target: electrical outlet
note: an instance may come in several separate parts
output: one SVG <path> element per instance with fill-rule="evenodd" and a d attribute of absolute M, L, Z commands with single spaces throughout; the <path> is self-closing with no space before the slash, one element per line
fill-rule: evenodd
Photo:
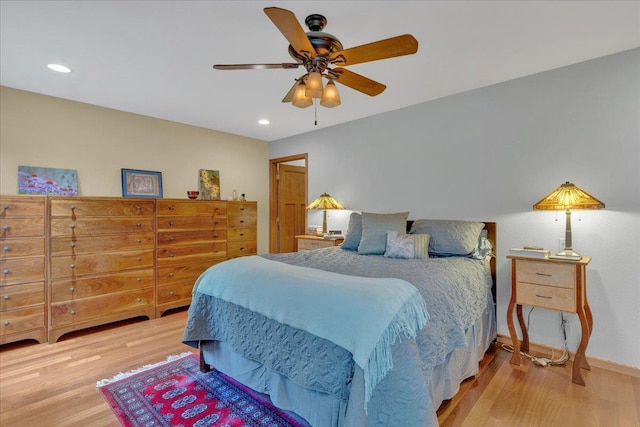
<path fill-rule="evenodd" d="M 559 238 L 558 248 L 558 252 L 562 252 L 564 250 L 565 246 L 565 240 L 566 239 L 562 238 L 560 240 Z"/>

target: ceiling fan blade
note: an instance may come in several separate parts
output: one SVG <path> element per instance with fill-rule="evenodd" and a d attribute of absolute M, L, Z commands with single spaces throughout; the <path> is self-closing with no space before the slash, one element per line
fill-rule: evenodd
<path fill-rule="evenodd" d="M 370 96 L 375 96 L 381 93 L 386 89 L 385 85 L 353 72 L 343 68 L 336 68 L 331 70 L 333 75 L 335 76 L 334 80 L 339 83 L 366 94 Z"/>
<path fill-rule="evenodd" d="M 294 13 L 288 10 L 275 7 L 269 7 L 264 9 L 265 14 L 268 16 L 292 46 L 294 50 L 304 56 L 308 56 L 310 58 L 314 58 L 316 55 L 315 49 L 309 40 L 304 30 L 298 21 Z"/>
<path fill-rule="evenodd" d="M 224 70 L 233 70 L 256 69 L 294 69 L 299 67 L 299 64 L 295 63 L 277 63 L 275 64 L 219 64 L 213 65 L 213 69 Z"/>
<path fill-rule="evenodd" d="M 331 62 L 341 66 L 350 65 L 373 61 L 416 53 L 418 48 L 418 42 L 413 36 L 406 34 L 362 45 L 337 52 L 330 58 Z"/>

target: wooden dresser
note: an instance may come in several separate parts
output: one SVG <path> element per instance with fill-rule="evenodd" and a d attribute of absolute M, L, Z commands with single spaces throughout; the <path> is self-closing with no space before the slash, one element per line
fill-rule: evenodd
<path fill-rule="evenodd" d="M 189 305 L 194 282 L 208 267 L 227 259 L 227 238 L 228 212 L 227 201 L 188 200 L 180 199 L 158 199 L 157 204 L 157 274 L 156 315 L 161 316 L 164 311 L 174 308 Z"/>
<path fill-rule="evenodd" d="M 46 217 L 46 206 L 47 198 L 43 196 L 32 196 L 17 195 L 13 196 L 0 196 L 0 313 L 0 344 L 27 339 L 34 339 L 41 343 L 46 342 L 46 286 L 46 247 L 45 243 Z"/>
<path fill-rule="evenodd" d="M 50 316 L 49 321 L 49 341 L 54 342 L 67 332 L 138 316 L 155 317 L 154 247 L 155 233 L 155 200 L 148 199 L 94 197 L 61 197 L 51 196 L 49 202 L 50 215 L 49 224 L 50 233 L 49 288 Z"/>
<path fill-rule="evenodd" d="M 242 256 L 257 254 L 257 202 L 239 201 L 229 201 L 228 204 L 228 258 L 234 258 Z"/>

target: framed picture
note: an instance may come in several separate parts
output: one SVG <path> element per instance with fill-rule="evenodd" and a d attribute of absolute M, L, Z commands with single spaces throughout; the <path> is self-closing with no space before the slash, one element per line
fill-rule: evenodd
<path fill-rule="evenodd" d="M 212 170 L 200 169 L 199 172 L 199 184 L 200 198 L 206 200 L 220 200 L 220 176 L 219 171 Z"/>
<path fill-rule="evenodd" d="M 78 174 L 76 170 L 55 168 L 51 168 L 27 166 L 18 166 L 18 194 L 34 194 L 57 195 L 72 195 L 74 196 L 78 194 Z"/>
<path fill-rule="evenodd" d="M 161 198 L 163 197 L 162 182 L 162 177 L 161 172 L 150 171 L 130 169 L 125 169 L 121 169 L 122 177 L 122 189 L 123 197 Z"/>

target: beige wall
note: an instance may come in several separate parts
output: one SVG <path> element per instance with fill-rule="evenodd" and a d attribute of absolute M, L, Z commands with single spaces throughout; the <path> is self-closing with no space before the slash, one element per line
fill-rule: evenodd
<path fill-rule="evenodd" d="M 220 170 L 222 198 L 230 197 L 234 188 L 239 193 L 246 193 L 248 200 L 258 201 L 258 253 L 268 253 L 268 143 L 264 141 L 66 100 L 0 86 L 0 193 L 5 194 L 17 194 L 17 171 L 19 165 L 73 169 L 78 170 L 79 194 L 85 196 L 121 196 L 121 168 L 162 171 L 164 198 L 186 198 L 186 190 L 198 188 L 198 169 Z"/>

